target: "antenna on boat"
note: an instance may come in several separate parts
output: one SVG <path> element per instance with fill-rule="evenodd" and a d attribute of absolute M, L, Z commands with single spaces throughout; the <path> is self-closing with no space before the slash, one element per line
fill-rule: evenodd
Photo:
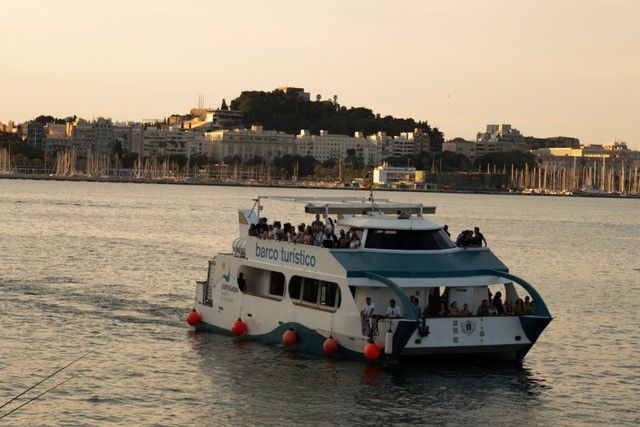
<path fill-rule="evenodd" d="M 377 207 L 373 193 L 373 181 L 369 174 L 367 175 L 368 177 L 367 182 L 364 187 L 366 189 L 368 188 L 370 192 L 369 199 L 370 203 L 371 201 L 371 207 L 372 205 L 371 211 L 377 210 L 378 207 Z"/>

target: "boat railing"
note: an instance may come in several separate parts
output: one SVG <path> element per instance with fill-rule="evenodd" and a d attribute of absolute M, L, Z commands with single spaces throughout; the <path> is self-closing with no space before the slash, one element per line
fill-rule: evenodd
<path fill-rule="evenodd" d="M 237 257 L 241 257 L 245 258 L 246 256 L 246 246 L 247 242 L 246 238 L 242 237 L 238 237 L 233 241 L 232 245 L 233 255 Z"/>

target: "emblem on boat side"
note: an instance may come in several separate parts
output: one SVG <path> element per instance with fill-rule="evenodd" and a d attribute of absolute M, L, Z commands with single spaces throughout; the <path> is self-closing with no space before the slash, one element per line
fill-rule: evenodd
<path fill-rule="evenodd" d="M 461 322 L 461 328 L 464 333 L 469 335 L 473 333 L 475 331 L 476 327 L 476 322 L 473 320 L 468 320 Z"/>

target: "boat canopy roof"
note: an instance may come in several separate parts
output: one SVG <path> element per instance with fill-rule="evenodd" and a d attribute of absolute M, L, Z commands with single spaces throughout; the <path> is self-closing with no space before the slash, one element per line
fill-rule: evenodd
<path fill-rule="evenodd" d="M 402 230 L 438 230 L 443 227 L 436 222 L 427 218 L 418 216 L 405 219 L 398 219 L 394 210 L 394 215 L 385 215 L 373 213 L 367 216 L 362 216 L 346 215 L 338 219 L 338 225 L 348 227 L 367 229 Z"/>
<path fill-rule="evenodd" d="M 370 212 L 376 212 L 388 214 L 394 214 L 398 211 L 408 214 L 422 215 L 423 214 L 433 214 L 436 210 L 435 206 L 426 207 L 420 204 L 393 203 L 389 202 L 385 203 L 377 203 L 373 204 L 369 202 L 363 202 L 359 203 L 340 203 L 316 204 L 310 203 L 305 206 L 305 212 L 315 214 L 349 214 L 353 215 L 362 214 L 367 214 Z"/>
<path fill-rule="evenodd" d="M 491 275 L 480 275 L 476 276 L 454 277 L 407 278 L 391 278 L 398 286 L 404 289 L 408 288 L 443 287 L 476 287 L 500 284 L 512 283 L 512 281 L 507 279 Z M 352 277 L 348 279 L 348 286 L 367 287 L 385 287 L 384 284 L 366 277 Z"/>

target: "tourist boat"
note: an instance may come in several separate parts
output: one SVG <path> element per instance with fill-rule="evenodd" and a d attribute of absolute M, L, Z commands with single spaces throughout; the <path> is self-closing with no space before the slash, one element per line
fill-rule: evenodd
<path fill-rule="evenodd" d="M 375 360 L 412 358 L 425 359 L 431 356 L 471 355 L 503 360 L 522 360 L 552 318 L 543 300 L 531 284 L 514 274 L 486 247 L 460 248 L 455 245 L 440 225 L 425 216 L 436 212 L 435 208 L 416 204 L 397 204 L 386 200 L 331 198 L 295 198 L 262 196 L 256 199 L 252 209 L 239 209 L 239 237 L 234 240 L 230 252 L 219 253 L 209 261 L 207 280 L 197 282 L 194 308 L 186 320 L 198 330 L 220 333 L 317 354 L 335 354 L 346 358 Z M 305 213 L 334 217 L 337 229 L 354 230 L 361 244 L 353 249 L 328 248 L 284 241 L 264 239 L 249 235 L 250 224 L 256 224 L 261 216 L 264 202 L 276 199 L 305 203 Z M 442 317 L 433 314 L 434 305 L 456 303 L 460 309 L 466 304 L 474 314 L 490 292 L 500 290 L 505 298 L 514 302 L 528 294 L 533 303 L 528 314 Z M 386 318 L 385 313 L 391 299 L 395 299 L 401 310 L 400 318 Z M 372 316 L 363 316 L 362 309 L 368 296 L 375 307 Z M 420 307 L 428 307 L 424 314 L 418 312 L 410 296 L 415 296 Z"/>

